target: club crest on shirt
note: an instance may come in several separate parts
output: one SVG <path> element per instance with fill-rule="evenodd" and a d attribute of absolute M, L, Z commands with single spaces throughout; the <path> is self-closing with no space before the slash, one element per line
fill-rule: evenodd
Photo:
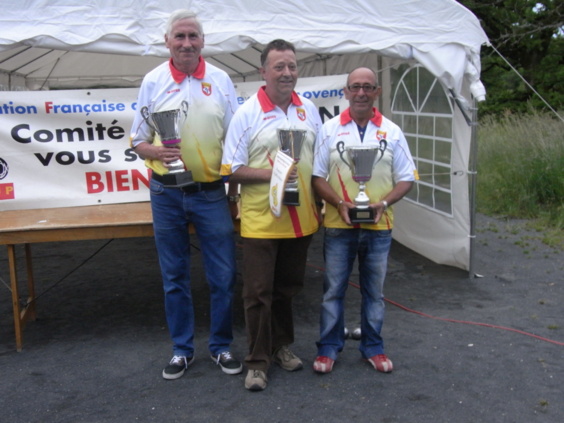
<path fill-rule="evenodd" d="M 306 119 L 306 113 L 305 109 L 301 108 L 297 108 L 297 116 L 301 121 L 305 121 Z"/>
<path fill-rule="evenodd" d="M 202 87 L 202 91 L 204 95 L 209 96 L 212 94 L 212 88 L 211 84 L 206 82 L 202 82 L 201 87 Z"/>
<path fill-rule="evenodd" d="M 385 131 L 378 130 L 376 134 L 376 139 L 379 141 L 383 140 L 381 139 L 386 139 L 387 132 Z"/>

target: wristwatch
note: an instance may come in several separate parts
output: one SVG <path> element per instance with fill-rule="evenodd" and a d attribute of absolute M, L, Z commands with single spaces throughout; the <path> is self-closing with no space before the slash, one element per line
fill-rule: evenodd
<path fill-rule="evenodd" d="M 234 196 L 228 196 L 228 201 L 234 203 L 236 203 L 240 201 L 240 194 L 238 194 Z"/>

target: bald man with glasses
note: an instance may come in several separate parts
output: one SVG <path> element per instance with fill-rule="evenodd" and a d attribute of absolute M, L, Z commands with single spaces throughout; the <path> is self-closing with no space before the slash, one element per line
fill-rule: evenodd
<path fill-rule="evenodd" d="M 382 115 L 374 105 L 381 92 L 375 72 L 367 68 L 357 68 L 349 74 L 344 91 L 350 107 L 324 124 L 316 139 L 312 184 L 316 194 L 326 202 L 324 248 L 324 259 L 326 264 L 320 322 L 320 338 L 317 343 L 318 353 L 313 365 L 314 372 L 330 373 L 339 354 L 343 349 L 345 341 L 344 318 L 344 299 L 350 275 L 356 258 L 359 262 L 359 280 L 362 297 L 361 312 L 361 336 L 359 349 L 362 357 L 377 371 L 387 373 L 393 371 L 393 364 L 384 352 L 384 344 L 381 334 L 384 316 L 384 302 L 383 289 L 392 237 L 394 218 L 391 206 L 405 196 L 411 188 L 416 177 L 416 169 L 405 138 L 399 127 Z M 367 217 L 361 223 L 353 211 L 358 208 L 353 199 L 359 191 L 359 185 L 354 179 L 343 150 L 361 146 L 380 148 L 381 158 L 372 165 L 372 178 L 365 183 Z"/>

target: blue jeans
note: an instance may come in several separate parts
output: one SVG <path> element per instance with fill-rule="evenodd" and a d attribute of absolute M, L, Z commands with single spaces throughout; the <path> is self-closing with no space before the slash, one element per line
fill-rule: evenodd
<path fill-rule="evenodd" d="M 383 340 L 380 334 L 383 323 L 385 305 L 383 293 L 383 288 L 387 267 L 387 261 L 392 239 L 390 230 L 341 229 L 327 228 L 325 232 L 324 245 L 324 258 L 326 266 L 323 289 L 324 293 L 321 307 L 320 330 L 320 339 L 317 343 L 318 355 L 328 356 L 336 361 L 338 353 L 344 348 L 344 300 L 346 291 L 355 260 L 358 254 L 359 270 L 359 281 L 362 298 L 361 307 L 361 337 L 359 349 L 363 358 L 367 359 L 375 355 L 384 353 L 384 347 Z"/>
<path fill-rule="evenodd" d="M 166 318 L 173 343 L 173 354 L 189 356 L 194 355 L 194 312 L 190 274 L 190 235 L 187 230 L 188 222 L 194 225 L 200 245 L 205 273 L 210 289 L 210 328 L 209 347 L 210 353 L 215 355 L 228 350 L 233 339 L 232 330 L 232 317 L 233 293 L 236 280 L 236 264 L 234 228 L 226 197 L 225 188 L 198 192 L 188 194 L 177 188 L 164 188 L 161 183 L 152 179 L 150 186 L 154 231 L 164 289 Z"/>

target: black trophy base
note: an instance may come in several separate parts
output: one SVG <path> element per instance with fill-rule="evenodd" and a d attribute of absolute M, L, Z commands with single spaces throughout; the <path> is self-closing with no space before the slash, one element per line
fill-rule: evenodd
<path fill-rule="evenodd" d="M 169 173 L 162 175 L 163 185 L 166 187 L 172 187 L 179 188 L 193 184 L 194 184 L 191 171 L 181 171 L 183 172 Z"/>
<path fill-rule="evenodd" d="M 283 200 L 283 204 L 285 205 L 298 206 L 300 205 L 299 198 L 299 192 L 297 191 L 285 191 L 284 193 Z"/>
<path fill-rule="evenodd" d="M 374 215 L 374 211 L 371 207 L 365 208 L 360 208 L 356 207 L 358 208 L 349 209 L 349 217 L 352 223 L 374 223 L 375 216 Z"/>

